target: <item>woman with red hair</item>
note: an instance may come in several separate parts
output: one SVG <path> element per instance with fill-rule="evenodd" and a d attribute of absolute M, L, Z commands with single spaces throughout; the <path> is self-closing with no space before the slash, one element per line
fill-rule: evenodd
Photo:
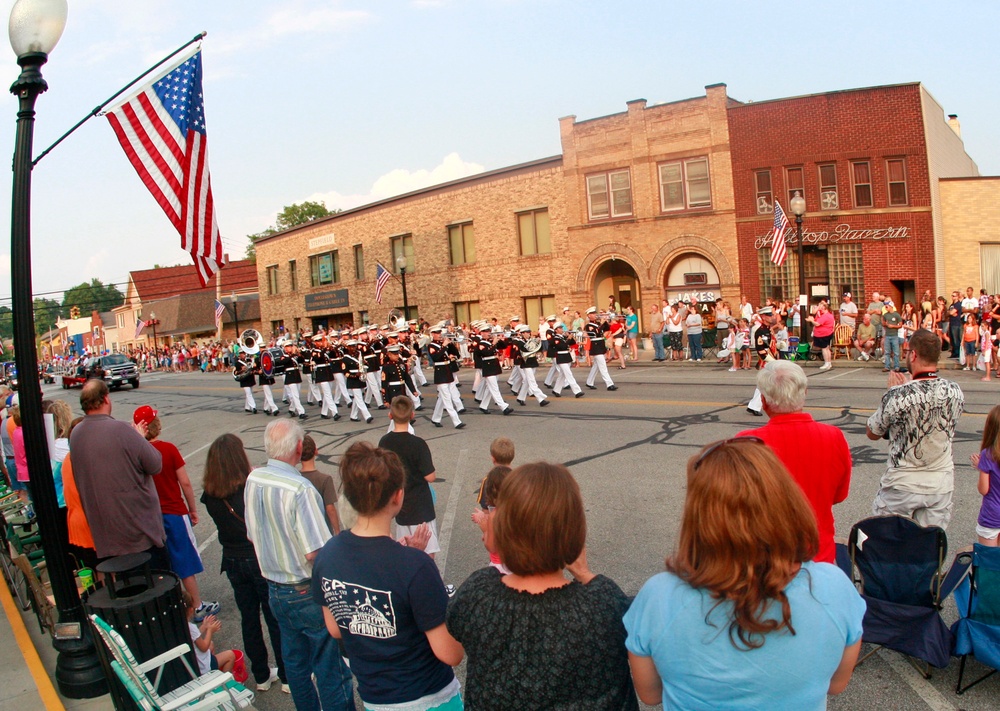
<path fill-rule="evenodd" d="M 653 705 L 662 702 L 665 709 L 824 709 L 827 694 L 838 694 L 846 688 L 859 653 L 865 604 L 847 576 L 832 564 L 812 562 L 819 545 L 817 525 L 808 501 L 775 454 L 757 437 L 740 437 L 708 445 L 687 463 L 688 488 L 677 550 L 666 562 L 667 570 L 646 582 L 625 617 L 630 664 L 636 690 L 642 702 Z"/>

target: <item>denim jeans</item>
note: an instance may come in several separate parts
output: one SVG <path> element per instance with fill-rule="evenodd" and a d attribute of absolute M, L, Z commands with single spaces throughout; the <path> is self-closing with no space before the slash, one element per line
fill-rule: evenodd
<path fill-rule="evenodd" d="M 221 569 L 227 576 L 233 589 L 235 603 L 240 612 L 244 652 L 250 663 L 252 675 L 258 684 L 266 682 L 270 675 L 267 650 L 260 622 L 260 617 L 262 612 L 269 632 L 279 677 L 285 684 L 287 680 L 281 649 L 281 636 L 278 623 L 270 607 L 267 581 L 262 577 L 256 558 L 239 558 L 223 557 Z"/>
<path fill-rule="evenodd" d="M 951 343 L 951 358 L 959 358 L 962 339 L 962 328 L 961 324 L 949 324 L 949 331 Z"/>
<path fill-rule="evenodd" d="M 652 336 L 652 342 L 654 350 L 654 359 L 660 360 L 664 360 L 666 356 L 664 345 L 664 333 L 654 333 Z"/>
<path fill-rule="evenodd" d="M 688 337 L 688 341 L 690 349 L 690 359 L 695 360 L 700 360 L 703 358 L 702 341 L 702 333 L 690 334 L 689 332 Z"/>
<path fill-rule="evenodd" d="M 884 359 L 884 367 L 894 370 L 898 369 L 899 365 L 900 350 L 901 338 L 897 335 L 889 335 L 888 330 L 884 340 L 885 348 Z"/>
<path fill-rule="evenodd" d="M 313 601 L 309 583 L 297 586 L 284 586 L 268 581 L 270 605 L 280 628 L 282 653 L 286 672 L 297 711 L 320 711 L 321 703 L 323 711 L 356 711 L 351 673 L 342 660 L 337 642 L 328 632 L 321 607 Z M 311 677 L 315 673 L 315 687 Z"/>

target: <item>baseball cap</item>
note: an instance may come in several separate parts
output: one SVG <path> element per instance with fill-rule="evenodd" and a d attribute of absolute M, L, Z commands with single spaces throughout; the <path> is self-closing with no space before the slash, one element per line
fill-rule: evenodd
<path fill-rule="evenodd" d="M 852 296 L 851 292 L 844 292 L 843 296 L 847 298 L 852 298 Z"/>
<path fill-rule="evenodd" d="M 143 424 L 148 426 L 157 416 L 158 412 L 149 405 L 143 405 L 136 409 L 133 414 L 133 420 L 135 424 Z"/>

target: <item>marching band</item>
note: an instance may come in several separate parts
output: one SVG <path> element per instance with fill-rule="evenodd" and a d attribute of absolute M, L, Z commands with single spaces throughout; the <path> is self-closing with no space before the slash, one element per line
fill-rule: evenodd
<path fill-rule="evenodd" d="M 257 384 L 263 392 L 263 413 L 276 416 L 280 413 L 271 390 L 277 376 L 283 378 L 283 400 L 289 404 L 289 416 L 307 419 L 299 388 L 304 384 L 307 404 L 320 406 L 320 418 L 339 420 L 338 403 L 350 407 L 350 420 L 370 423 L 374 420 L 368 406 L 384 411 L 393 397 L 404 395 L 412 399 L 416 410 L 422 410 L 420 386 L 428 384 L 419 357 L 426 355 L 438 396 L 430 421 L 439 428 L 446 413 L 457 430 L 466 427 L 460 416 L 465 412 L 457 380 L 467 342 L 475 370 L 473 395 L 482 414 L 489 414 L 493 402 L 505 416 L 514 412 L 501 393 L 498 379 L 504 370 L 503 360 L 509 360 L 511 371 L 506 383 L 521 407 L 533 396 L 542 408 L 550 403 L 535 379 L 541 356 L 547 356 L 552 364 L 544 383 L 557 398 L 567 386 L 578 399 L 584 395 L 570 367 L 576 361 L 576 346 L 587 347 L 593 363 L 585 384 L 593 390 L 598 374 L 609 391 L 617 390 L 606 365 L 608 316 L 591 307 L 583 331 L 568 332 L 567 325 L 551 314 L 537 334 L 515 315 L 506 330 L 487 320 L 472 322 L 470 335 L 456 334 L 450 321 L 443 321 L 429 329 L 429 337 L 416 333 L 414 321 L 407 323 L 395 309 L 384 326 L 372 325 L 354 330 L 303 332 L 299 342 L 284 336 L 267 348 L 262 334 L 250 328 L 240 335 L 233 376 L 244 392 L 244 410 L 249 414 L 259 413 L 253 389 Z"/>

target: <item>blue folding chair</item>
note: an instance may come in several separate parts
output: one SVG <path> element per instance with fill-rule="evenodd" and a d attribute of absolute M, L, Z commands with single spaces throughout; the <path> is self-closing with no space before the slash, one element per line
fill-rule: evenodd
<path fill-rule="evenodd" d="M 960 618 L 951 628 L 955 638 L 954 654 L 961 657 L 958 682 L 955 692 L 959 695 L 997 672 L 1000 667 L 1000 548 L 984 546 L 978 543 L 973 546 L 971 570 L 968 577 L 955 592 Z M 962 683 L 967 660 L 970 654 L 978 661 L 992 670 L 963 687 Z"/>
<path fill-rule="evenodd" d="M 944 602 L 967 574 L 973 558 L 968 551 L 960 552 L 946 570 L 947 540 L 944 530 L 938 527 L 923 527 L 907 517 L 888 516 L 865 519 L 854 525 L 849 536 L 847 548 L 854 580 L 867 605 L 863 626 L 862 640 L 877 646 L 859 661 L 859 665 L 881 646 L 902 653 L 925 678 L 930 678 L 930 666 L 945 668 L 950 660 L 953 637 L 939 614 Z M 914 659 L 924 661 L 923 667 L 915 663 Z"/>

